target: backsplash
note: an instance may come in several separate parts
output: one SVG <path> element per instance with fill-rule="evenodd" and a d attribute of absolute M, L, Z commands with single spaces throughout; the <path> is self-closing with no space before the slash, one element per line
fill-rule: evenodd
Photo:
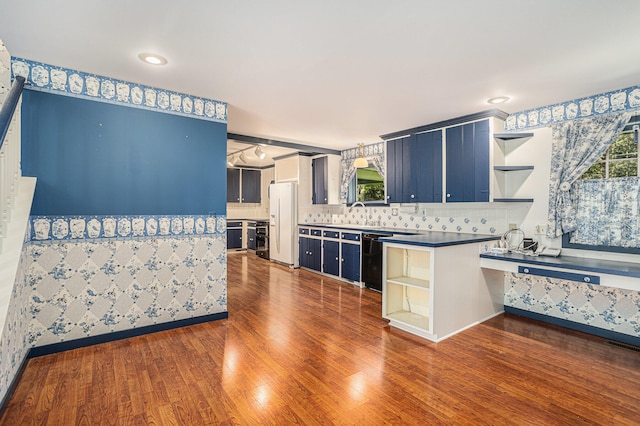
<path fill-rule="evenodd" d="M 516 308 L 537 313 L 630 335 L 640 337 L 640 292 L 558 279 L 511 273 L 505 275 L 504 304 Z"/>
<path fill-rule="evenodd" d="M 405 230 L 432 231 L 486 234 L 501 234 L 508 229 L 507 221 L 508 217 L 506 208 L 478 206 L 461 207 L 448 205 L 435 207 L 431 205 L 418 204 L 417 207 L 401 207 L 397 208 L 388 206 L 355 207 L 349 213 L 349 207 L 334 206 L 309 208 L 302 212 L 300 216 L 301 223 L 324 223 L 364 225 L 372 222 L 381 227 L 397 228 Z M 397 215 L 393 214 L 395 210 L 399 211 Z"/>

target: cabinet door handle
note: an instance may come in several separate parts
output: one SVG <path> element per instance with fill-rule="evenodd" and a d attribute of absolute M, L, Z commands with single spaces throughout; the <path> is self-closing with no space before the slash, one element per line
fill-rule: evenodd
<path fill-rule="evenodd" d="M 451 196 L 450 192 L 449 194 L 448 192 L 446 195 L 447 198 L 450 198 Z"/>
<path fill-rule="evenodd" d="M 588 283 L 592 282 L 591 281 L 590 277 L 586 276 L 585 278 L 584 276 L 584 282 Z"/>
<path fill-rule="evenodd" d="M 529 272 L 529 270 L 530 269 L 527 268 L 523 269 L 523 272 L 526 274 L 530 273 Z"/>
<path fill-rule="evenodd" d="M 415 195 L 414 194 L 411 194 L 410 198 L 413 198 L 411 199 L 415 198 Z"/>
<path fill-rule="evenodd" d="M 312 252 L 309 252 L 309 255 L 312 255 Z"/>

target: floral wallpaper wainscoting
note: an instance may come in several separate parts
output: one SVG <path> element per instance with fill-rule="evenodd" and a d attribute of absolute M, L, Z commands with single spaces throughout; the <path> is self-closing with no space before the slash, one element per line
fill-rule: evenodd
<path fill-rule="evenodd" d="M 640 337 L 640 293 L 633 291 L 588 284 L 565 280 L 511 273 L 506 275 L 505 284 L 505 305 L 515 308 L 604 329 L 611 331 Z"/>
<path fill-rule="evenodd" d="M 31 243 L 26 246 L 27 267 L 25 281 L 32 295 L 29 304 L 31 319 L 29 330 L 30 343 L 34 347 L 97 335 L 217 313 L 226 312 L 226 238 L 224 217 L 185 216 L 93 217 L 31 217 Z"/>

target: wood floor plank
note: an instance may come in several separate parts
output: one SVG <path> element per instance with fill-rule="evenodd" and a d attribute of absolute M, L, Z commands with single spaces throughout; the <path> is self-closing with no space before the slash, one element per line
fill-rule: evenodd
<path fill-rule="evenodd" d="M 292 270 L 245 253 L 228 256 L 228 319 L 73 350 L 30 360 L 2 419 L 0 425 L 58 424 L 179 425 L 287 424 L 321 425 L 338 424 L 520 424 L 640 424 L 640 353 L 611 345 L 599 338 L 510 315 L 499 316 L 437 344 L 390 327 L 381 317 L 381 294 L 302 270 Z"/>

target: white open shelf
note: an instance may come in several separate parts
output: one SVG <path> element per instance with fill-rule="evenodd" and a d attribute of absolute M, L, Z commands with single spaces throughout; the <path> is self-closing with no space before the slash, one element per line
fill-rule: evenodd
<path fill-rule="evenodd" d="M 387 278 L 387 282 L 390 283 L 409 286 L 419 288 L 428 289 L 430 286 L 430 281 L 426 279 L 418 278 L 407 276 L 399 276 L 397 277 L 391 277 Z"/>
<path fill-rule="evenodd" d="M 397 311 L 386 314 L 388 319 L 398 321 L 424 330 L 429 330 L 429 317 L 418 314 L 412 312 L 404 311 Z"/>

